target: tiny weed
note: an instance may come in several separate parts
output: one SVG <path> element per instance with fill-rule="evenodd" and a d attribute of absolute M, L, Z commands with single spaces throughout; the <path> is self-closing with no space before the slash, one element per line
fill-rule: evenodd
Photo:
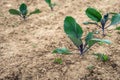
<path fill-rule="evenodd" d="M 54 61 L 54 63 L 58 64 L 62 64 L 63 62 L 61 58 L 56 58 Z"/>
<path fill-rule="evenodd" d="M 99 53 L 94 53 L 93 55 L 97 57 L 97 59 L 103 61 L 103 62 L 107 62 L 109 59 L 109 57 L 107 55 Z"/>

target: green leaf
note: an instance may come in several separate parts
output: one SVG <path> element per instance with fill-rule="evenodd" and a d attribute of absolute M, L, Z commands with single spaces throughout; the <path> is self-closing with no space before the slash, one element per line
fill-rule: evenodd
<path fill-rule="evenodd" d="M 39 9 L 36 9 L 32 12 L 30 12 L 29 16 L 33 14 L 37 14 L 41 12 Z"/>
<path fill-rule="evenodd" d="M 115 28 L 117 29 L 115 30 L 120 30 L 120 26 Z"/>
<path fill-rule="evenodd" d="M 116 14 L 112 17 L 111 21 L 111 25 L 115 25 L 120 23 L 120 14 Z"/>
<path fill-rule="evenodd" d="M 16 15 L 20 15 L 20 12 L 18 10 L 14 9 L 10 9 L 9 12 L 11 14 Z"/>
<path fill-rule="evenodd" d="M 111 41 L 104 39 L 100 39 L 94 38 L 90 40 L 89 39 L 88 46 L 90 47 L 94 45 L 95 43 L 100 42 L 108 44 L 111 44 Z"/>
<path fill-rule="evenodd" d="M 88 47 L 90 48 L 92 46 L 96 43 L 97 43 L 97 41 L 91 40 L 88 42 Z"/>
<path fill-rule="evenodd" d="M 101 16 L 100 11 L 99 13 L 96 9 L 92 8 L 89 7 L 88 9 L 87 7 L 86 14 L 91 20 L 98 22 L 100 22 L 102 18 L 102 14 Z"/>
<path fill-rule="evenodd" d="M 61 64 L 63 63 L 62 59 L 60 58 L 56 58 L 54 61 L 54 63 Z"/>
<path fill-rule="evenodd" d="M 79 45 L 82 44 L 82 40 L 81 39 L 83 32 L 82 28 L 80 26 L 75 20 L 75 19 L 70 16 L 67 16 L 64 21 L 64 30 L 67 35 L 77 47 L 81 46 Z"/>
<path fill-rule="evenodd" d="M 71 52 L 66 48 L 56 48 L 55 51 L 54 49 L 52 53 L 64 54 L 68 55 L 66 54 L 71 54 Z"/>
<path fill-rule="evenodd" d="M 99 53 L 95 53 L 97 54 L 92 54 L 98 57 L 97 58 L 104 62 L 108 61 L 109 59 L 109 57 L 107 55 Z"/>
<path fill-rule="evenodd" d="M 101 59 L 104 63 L 105 62 L 109 60 L 109 57 L 106 55 L 104 53 L 101 57 Z"/>
<path fill-rule="evenodd" d="M 89 32 L 86 37 L 85 40 L 87 44 L 93 37 L 93 32 Z"/>
<path fill-rule="evenodd" d="M 77 39 L 79 38 L 69 37 L 76 47 L 79 48 L 82 43 L 82 40 L 80 39 L 81 40 Z"/>
<path fill-rule="evenodd" d="M 28 10 L 27 9 L 27 5 L 24 3 L 22 3 L 19 8 L 20 11 L 22 15 L 27 15 Z"/>
<path fill-rule="evenodd" d="M 48 5 L 51 5 L 51 0 L 45 0 Z"/>

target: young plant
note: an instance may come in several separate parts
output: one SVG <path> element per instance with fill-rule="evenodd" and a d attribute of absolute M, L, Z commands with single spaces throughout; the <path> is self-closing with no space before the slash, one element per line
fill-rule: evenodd
<path fill-rule="evenodd" d="M 83 43 L 82 39 L 83 31 L 81 27 L 75 20 L 75 19 L 70 16 L 67 16 L 64 21 L 64 30 L 67 35 L 78 49 L 79 49 L 81 55 L 87 51 L 96 43 L 101 42 L 109 44 L 112 43 L 108 40 L 101 39 L 95 38 L 93 37 L 93 33 L 91 32 L 89 32 L 85 38 L 85 40 Z"/>
<path fill-rule="evenodd" d="M 97 54 L 92 54 L 94 55 L 98 58 L 96 59 L 102 60 L 100 61 L 106 62 L 110 59 L 109 58 L 107 55 L 99 53 L 95 53 Z"/>
<path fill-rule="evenodd" d="M 119 22 L 120 24 L 120 14 L 114 14 L 112 17 L 112 19 L 109 18 L 109 15 L 112 13 L 108 13 L 102 16 L 100 12 L 93 8 L 90 8 L 90 7 L 86 9 L 86 15 L 94 22 L 84 22 L 85 25 L 92 24 L 97 25 L 97 27 L 101 28 L 103 33 L 103 36 L 105 36 L 105 29 L 106 29 L 111 26 L 114 25 L 118 24 Z M 110 21 L 111 23 L 110 24 L 106 24 Z"/>
<path fill-rule="evenodd" d="M 51 0 L 45 0 L 45 1 L 49 6 L 51 10 L 52 12 L 53 10 L 53 9 L 56 4 L 51 2 Z"/>
<path fill-rule="evenodd" d="M 28 14 L 28 12 L 27 5 L 24 3 L 22 3 L 19 8 L 19 10 L 15 9 L 11 9 L 10 8 L 9 13 L 13 15 L 17 15 L 21 17 L 25 20 L 25 19 L 33 14 L 37 14 L 41 12 L 39 9 L 36 9 Z"/>

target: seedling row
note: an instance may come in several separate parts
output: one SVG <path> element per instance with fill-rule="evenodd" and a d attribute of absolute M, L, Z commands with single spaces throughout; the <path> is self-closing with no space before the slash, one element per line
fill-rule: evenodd
<path fill-rule="evenodd" d="M 64 24 L 63 25 L 64 31 L 68 37 L 73 43 L 76 47 L 80 55 L 81 56 L 86 54 L 84 53 L 88 54 L 87 53 L 90 49 L 93 46 L 97 43 L 102 44 L 102 43 L 109 44 L 113 43 L 109 40 L 102 38 L 103 39 L 99 38 L 95 38 L 94 35 L 98 35 L 93 32 L 88 32 L 85 37 L 85 39 L 81 38 L 83 37 L 83 33 L 85 32 L 76 20 L 71 16 L 66 16 L 64 20 Z M 106 29 L 112 26 L 115 26 L 120 23 L 120 15 L 119 13 L 111 12 L 101 15 L 103 14 L 96 9 L 91 7 L 89 7 L 85 10 L 86 16 L 92 21 L 87 21 L 82 23 L 85 25 L 94 25 L 100 29 L 101 29 L 102 33 L 101 37 L 102 36 L 106 36 L 107 32 L 106 34 Z M 18 9 L 10 9 L 9 12 L 10 14 L 19 16 L 24 19 L 22 20 L 27 20 L 27 18 L 34 14 L 38 14 L 42 12 L 38 9 L 33 10 L 35 11 L 29 12 L 28 7 L 25 3 L 22 3 L 19 7 Z M 65 55 L 63 54 L 68 55 L 73 53 L 68 49 L 65 47 L 63 48 L 57 48 L 51 53 L 56 54 L 60 54 Z M 109 60 L 109 57 L 106 55 L 102 53 L 97 53 L 93 55 L 97 56 L 97 60 L 98 59 L 102 61 L 105 62 Z M 54 7 L 56 6 L 56 3 L 54 3 L 50 0 L 45 0 L 45 1 L 48 5 L 49 8 L 50 6 L 51 11 L 54 11 Z M 54 61 L 55 63 L 62 64 L 62 59 L 60 58 L 56 58 Z M 120 27 L 115 27 L 115 30 L 120 30 Z"/>

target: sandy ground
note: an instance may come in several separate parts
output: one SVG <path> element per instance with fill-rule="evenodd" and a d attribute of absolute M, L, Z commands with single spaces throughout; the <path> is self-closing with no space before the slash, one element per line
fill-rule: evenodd
<path fill-rule="evenodd" d="M 106 33 L 112 35 L 110 36 L 103 37 L 112 41 L 111 45 L 105 45 L 100 46 L 97 44 L 92 47 L 84 56 L 80 56 L 79 54 L 65 55 L 58 55 L 52 54 L 52 50 L 53 50 L 58 47 L 65 47 L 69 48 L 71 52 L 77 53 L 79 52 L 69 39 L 64 32 L 63 28 L 63 24 L 64 18 L 67 16 L 73 16 L 82 27 L 84 31 L 85 29 L 84 36 L 88 32 L 96 29 L 96 27 L 92 25 L 86 26 L 82 24 L 84 21 L 88 21 L 89 20 L 85 14 L 85 12 L 86 8 L 90 6 L 96 8 L 102 12 L 103 14 L 109 12 L 120 12 L 120 5 L 119 0 L 53 0 L 53 2 L 57 3 L 57 7 L 56 5 L 53 12 L 52 12 L 47 5 L 44 0 L 0 0 L 0 80 L 120 80 L 120 34 L 118 34 L 118 31 L 115 31 L 113 26 L 106 31 Z M 23 2 L 24 2 L 28 5 L 29 11 L 33 11 L 36 8 L 38 8 L 43 12 L 37 15 L 33 15 L 30 17 L 25 21 L 23 21 L 20 17 L 14 16 L 9 14 L 8 10 L 11 8 L 16 8 L 17 10 L 18 6 Z M 97 52 L 108 54 L 106 55 L 110 56 L 110 61 L 105 63 L 102 62 L 97 60 L 92 54 L 92 53 Z M 63 60 L 63 64 L 55 64 L 54 61 L 55 58 L 62 58 Z M 95 67 L 94 71 L 92 73 L 85 68 L 90 65 L 94 65 Z"/>

